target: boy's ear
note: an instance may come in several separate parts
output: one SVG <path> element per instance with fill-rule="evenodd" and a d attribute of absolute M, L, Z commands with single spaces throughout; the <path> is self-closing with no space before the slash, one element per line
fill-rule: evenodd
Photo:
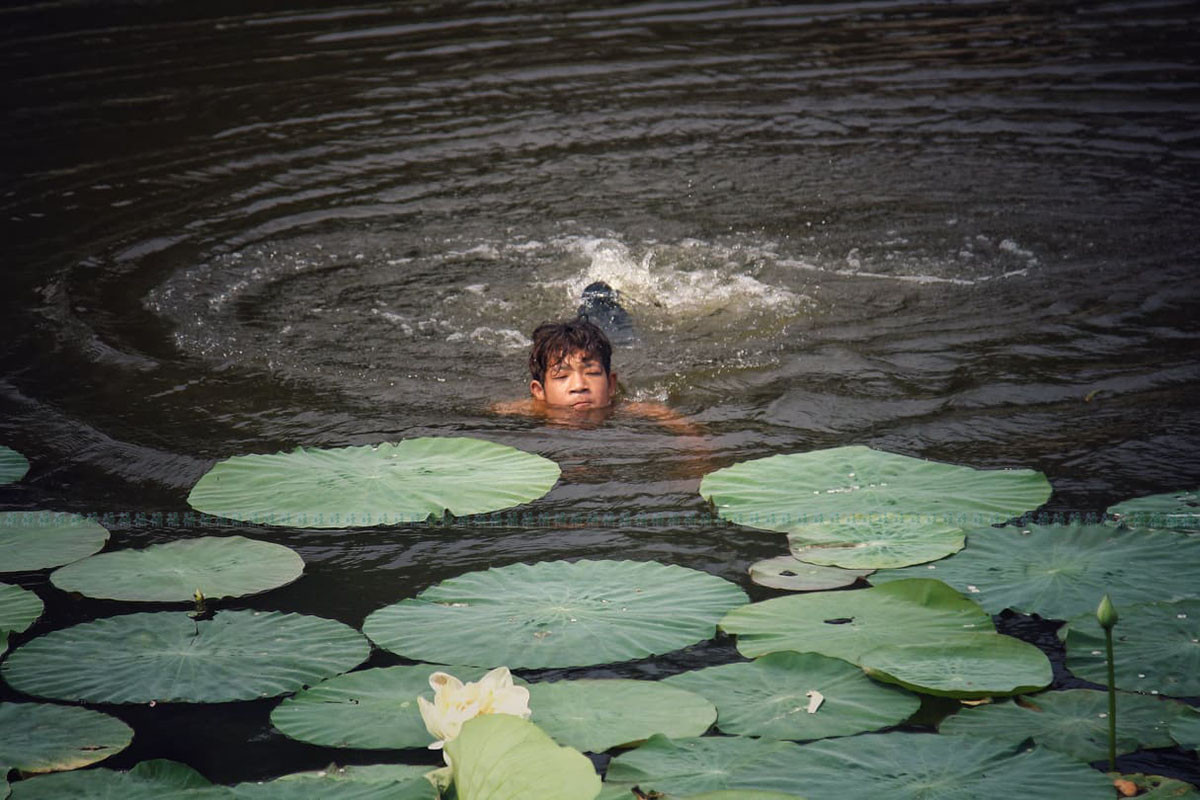
<path fill-rule="evenodd" d="M 617 374 L 614 372 L 610 372 L 608 378 L 608 382 L 609 394 L 611 395 L 615 393 L 617 389 Z"/>
<path fill-rule="evenodd" d="M 530 385 L 530 391 L 532 396 L 539 401 L 545 401 L 545 391 L 541 382 L 537 380 L 531 380 Z"/>

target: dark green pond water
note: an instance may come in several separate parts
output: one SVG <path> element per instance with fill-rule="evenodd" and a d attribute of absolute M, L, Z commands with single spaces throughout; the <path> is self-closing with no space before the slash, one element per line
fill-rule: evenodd
<path fill-rule="evenodd" d="M 293 3 L 106 3 L 63 0 L 0 9 L 0 66 L 6 90 L 0 219 L 5 244 L 0 322 L 0 441 L 31 458 L 30 476 L 0 490 L 0 510 L 49 509 L 115 515 L 110 549 L 216 532 L 237 532 L 294 546 L 309 564 L 297 584 L 228 606 L 296 610 L 351 623 L 452 574 L 515 562 L 581 557 L 653 559 L 706 570 L 748 587 L 747 565 L 783 552 L 782 536 L 712 524 L 696 491 L 701 474 L 741 459 L 850 444 L 986 468 L 1041 469 L 1055 487 L 1046 514 L 1095 513 L 1127 497 L 1200 485 L 1200 289 L 1200 13 L 1193 2 L 835 2 L 787 6 L 711 0 L 613 5 L 588 2 Z M 186 510 L 186 492 L 217 458 L 296 447 L 359 444 L 424 435 L 473 435 L 540 453 L 564 466 L 560 485 L 529 510 L 550 515 L 624 514 L 614 524 L 419 527 L 347 531 L 146 525 L 140 515 Z M 708 431 L 709 452 L 699 455 L 654 423 L 618 415 L 597 427 L 571 429 L 490 413 L 488 404 L 525 394 L 528 334 L 539 321 L 572 313 L 582 286 L 601 278 L 622 289 L 641 336 L 613 359 L 628 397 L 665 402 Z M 293 744 L 269 727 L 271 703 L 108 709 L 135 725 L 138 740 L 113 766 L 164 755 L 186 761 L 214 780 L 231 781 L 376 757 Z M 44 597 L 48 615 L 17 641 L 82 620 L 132 610 L 128 605 L 68 598 L 37 573 L 6 576 Z M 734 657 L 726 642 L 651 661 L 570 674 L 652 676 Z M 1195 757 L 1166 753 L 1153 767 L 1200 782 Z"/>

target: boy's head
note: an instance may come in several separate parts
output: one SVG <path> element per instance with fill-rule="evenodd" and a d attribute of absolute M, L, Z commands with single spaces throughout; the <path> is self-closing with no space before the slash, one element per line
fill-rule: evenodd
<path fill-rule="evenodd" d="M 602 330 L 594 324 L 584 319 L 575 319 L 568 322 L 544 323 L 535 329 L 532 336 L 533 342 L 529 360 L 531 394 L 537 400 L 554 407 L 569 407 L 579 410 L 606 407 L 611 404 L 616 387 L 616 374 L 611 371 L 611 344 Z"/>

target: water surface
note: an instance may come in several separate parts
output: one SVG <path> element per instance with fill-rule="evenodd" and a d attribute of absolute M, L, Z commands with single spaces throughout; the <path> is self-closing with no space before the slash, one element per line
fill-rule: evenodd
<path fill-rule="evenodd" d="M 144 4 L 38 3 L 0 10 L 8 106 L 0 216 L 6 242 L 4 312 L 0 317 L 0 441 L 28 454 L 34 466 L 23 484 L 0 489 L 0 506 L 117 514 L 112 546 L 135 546 L 213 530 L 140 524 L 138 514 L 186 510 L 186 491 L 215 460 L 236 454 L 436 435 L 475 435 L 542 454 L 563 464 L 564 480 L 532 510 L 549 514 L 623 513 L 616 524 L 413 527 L 358 532 L 221 528 L 294 545 L 310 564 L 301 582 L 242 604 L 322 614 L 358 626 L 366 614 L 455 573 L 518 561 L 589 557 L 654 559 L 703 569 L 746 585 L 747 564 L 783 552 L 780 536 L 708 523 L 696 486 L 703 472 L 743 459 L 852 443 L 979 467 L 1042 469 L 1055 487 L 1047 514 L 1093 513 L 1125 497 L 1200 485 L 1197 256 L 1200 252 L 1200 23 L 1194 3 L 841 2 L 774 6 L 714 1 L 612 5 L 585 2 Z M 491 413 L 490 403 L 524 394 L 528 334 L 539 321 L 571 314 L 583 286 L 600 278 L 619 288 L 638 323 L 639 339 L 614 354 L 627 396 L 666 403 L 709 432 L 703 453 L 649 421 L 618 415 L 600 427 L 566 428 Z M 319 766 L 342 755 L 285 741 L 266 722 L 269 704 L 215 708 L 116 709 L 138 727 L 138 743 L 119 765 L 154 756 L 179 757 L 224 782 Z M 130 608 L 60 596 L 40 573 L 16 577 L 48 600 L 48 615 L 29 635 Z M 579 674 L 652 675 L 732 657 L 724 643 L 662 660 Z"/>

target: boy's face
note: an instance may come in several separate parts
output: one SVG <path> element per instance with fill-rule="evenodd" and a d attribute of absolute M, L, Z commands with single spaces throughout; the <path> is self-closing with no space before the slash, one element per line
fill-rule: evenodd
<path fill-rule="evenodd" d="M 600 361 L 582 352 L 576 352 L 569 355 L 560 362 L 547 368 L 544 383 L 536 380 L 530 382 L 530 391 L 534 398 L 552 407 L 569 408 L 580 411 L 610 406 L 616 387 L 616 374 L 606 372 Z"/>

